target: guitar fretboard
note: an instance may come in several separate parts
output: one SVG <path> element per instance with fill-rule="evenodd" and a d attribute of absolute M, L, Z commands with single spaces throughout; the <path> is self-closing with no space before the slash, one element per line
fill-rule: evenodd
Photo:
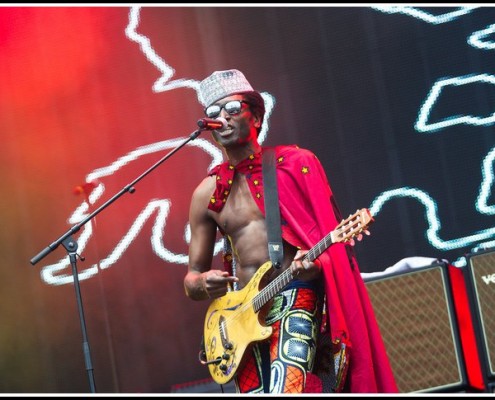
<path fill-rule="evenodd" d="M 271 299 L 291 281 L 293 277 L 290 268 L 286 268 L 277 278 L 272 281 L 257 294 L 253 299 L 253 306 L 255 311 L 257 312 Z"/>
<path fill-rule="evenodd" d="M 333 232 L 331 232 L 324 237 L 314 246 L 306 254 L 303 258 L 303 260 L 313 261 L 335 242 L 344 242 L 361 233 L 367 227 L 369 223 L 373 222 L 373 218 L 367 209 L 358 210 L 354 215 L 350 216 L 339 224 Z M 289 267 L 276 278 L 272 281 L 255 296 L 253 298 L 252 302 L 254 310 L 257 312 L 271 299 L 289 283 L 294 278 Z M 331 237 L 333 233 L 334 238 Z"/>
<path fill-rule="evenodd" d="M 293 278 L 290 268 L 285 269 L 279 276 L 272 281 L 253 298 L 253 309 L 257 312 L 271 299 L 289 283 Z M 331 233 L 330 233 L 318 242 L 303 258 L 305 260 L 313 261 L 327 249 L 332 244 Z"/>
<path fill-rule="evenodd" d="M 309 261 L 313 261 L 323 253 L 333 242 L 332 243 L 331 233 L 330 233 L 322 239 L 310 250 L 309 249 L 308 253 L 302 258 Z"/>

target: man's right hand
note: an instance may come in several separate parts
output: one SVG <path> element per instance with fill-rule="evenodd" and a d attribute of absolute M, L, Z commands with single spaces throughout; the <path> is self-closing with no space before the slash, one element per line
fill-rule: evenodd
<path fill-rule="evenodd" d="M 201 276 L 203 290 L 208 298 L 217 298 L 222 296 L 226 294 L 231 284 L 240 280 L 237 277 L 229 275 L 228 271 L 216 270 L 209 270 L 209 271 L 202 273 Z"/>

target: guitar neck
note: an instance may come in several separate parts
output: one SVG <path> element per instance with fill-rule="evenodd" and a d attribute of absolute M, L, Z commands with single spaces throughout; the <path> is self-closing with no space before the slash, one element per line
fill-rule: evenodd
<path fill-rule="evenodd" d="M 282 273 L 259 292 L 253 299 L 253 306 L 256 312 L 258 311 L 270 300 L 286 286 L 293 278 L 290 268 L 286 268 Z M 325 251 L 333 242 L 331 237 L 332 233 L 331 232 L 317 243 L 314 247 L 310 249 L 303 258 L 303 260 L 313 261 Z"/>
<path fill-rule="evenodd" d="M 303 260 L 307 260 L 311 262 L 315 260 L 317 258 L 328 248 L 333 244 L 332 237 L 332 233 L 334 232 L 331 232 L 322 239 L 311 249 L 306 254 L 303 258 Z"/>
<path fill-rule="evenodd" d="M 285 270 L 265 287 L 259 291 L 259 293 L 254 297 L 252 302 L 255 311 L 257 312 L 270 300 L 288 284 L 293 278 L 290 268 L 288 268 Z"/>

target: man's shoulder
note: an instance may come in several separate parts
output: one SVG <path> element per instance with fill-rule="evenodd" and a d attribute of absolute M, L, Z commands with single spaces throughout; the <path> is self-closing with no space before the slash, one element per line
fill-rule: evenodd
<path fill-rule="evenodd" d="M 215 178 L 210 174 L 209 175 L 203 178 L 201 182 L 197 185 L 193 193 L 193 197 L 203 197 L 205 196 L 210 197 L 212 193 L 216 186 L 215 182 L 216 182 Z"/>

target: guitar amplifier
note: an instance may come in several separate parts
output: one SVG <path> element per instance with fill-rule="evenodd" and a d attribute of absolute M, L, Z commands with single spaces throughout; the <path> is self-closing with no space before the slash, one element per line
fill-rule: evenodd
<path fill-rule="evenodd" d="M 465 365 L 450 282 L 448 269 L 453 267 L 443 263 L 436 264 L 366 280 L 365 282 L 396 381 L 400 393 L 417 392 L 451 392 L 467 390 L 468 384 Z"/>
<path fill-rule="evenodd" d="M 478 348 L 487 391 L 493 392 L 495 387 L 495 252 L 493 249 L 467 255 L 467 282 L 469 291 L 471 308 L 474 317 Z"/>

